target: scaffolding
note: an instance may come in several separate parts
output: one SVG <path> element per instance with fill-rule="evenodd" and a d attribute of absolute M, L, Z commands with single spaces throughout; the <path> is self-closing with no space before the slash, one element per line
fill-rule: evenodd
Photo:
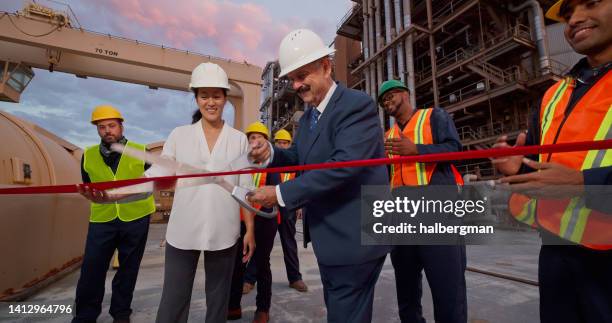
<path fill-rule="evenodd" d="M 537 105 L 546 89 L 559 79 L 580 56 L 564 57 L 561 63 L 549 51 L 547 34 L 550 28 L 560 29 L 551 22 L 544 19 L 543 8 L 548 8 L 554 1 L 538 1 L 464 0 L 353 0 L 354 4 L 338 26 L 338 35 L 361 43 L 359 55 L 349 55 L 356 58 L 335 66 L 337 71 L 344 69 L 358 78 L 346 86 L 363 90 L 376 99 L 379 84 L 389 79 L 403 80 L 411 91 L 411 102 L 416 108 L 441 107 L 452 115 L 459 132 L 465 150 L 490 148 L 500 134 L 509 134 L 511 138 L 527 128 L 527 120 L 531 110 Z M 476 166 L 488 176 L 496 176 L 488 161 L 467 161 L 459 167 L 464 173 L 473 171 Z M 390 127 L 391 119 L 385 115 L 385 127 Z M 567 54 L 568 50 L 555 50 Z"/>
<path fill-rule="evenodd" d="M 304 109 L 304 104 L 291 86 L 290 81 L 286 78 L 279 78 L 280 71 L 280 67 L 277 61 L 273 61 L 267 63 L 263 70 L 262 77 L 263 82 L 262 89 L 262 102 L 260 109 L 262 122 L 271 130 L 271 136 L 281 129 L 284 129 L 293 134 L 296 132 L 299 121 Z"/>

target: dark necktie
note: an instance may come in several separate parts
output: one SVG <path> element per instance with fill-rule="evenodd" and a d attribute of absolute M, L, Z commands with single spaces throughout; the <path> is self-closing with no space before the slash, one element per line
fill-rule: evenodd
<path fill-rule="evenodd" d="M 313 108 L 311 112 L 310 119 L 310 128 L 309 126 L 310 131 L 313 131 L 316 126 L 318 119 L 321 114 L 321 113 L 318 109 L 314 108 Z"/>

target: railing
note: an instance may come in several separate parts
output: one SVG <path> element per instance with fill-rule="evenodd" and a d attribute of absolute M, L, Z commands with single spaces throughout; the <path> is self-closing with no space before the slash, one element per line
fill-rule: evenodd
<path fill-rule="evenodd" d="M 452 65 L 468 59 L 480 52 L 489 48 L 496 44 L 513 37 L 520 37 L 531 41 L 530 31 L 529 27 L 521 24 L 518 24 L 509 28 L 500 34 L 492 38 L 485 40 L 483 44 L 468 48 L 459 48 L 449 54 L 446 55 L 437 60 L 437 69 L 440 70 Z M 415 73 L 418 82 L 422 81 L 432 76 L 431 69 Z"/>
<path fill-rule="evenodd" d="M 449 15 L 455 12 L 455 10 L 459 8 L 464 4 L 470 0 L 452 0 L 447 2 L 447 5 L 432 14 L 432 18 L 435 19 L 440 18 L 440 17 Z"/>
<path fill-rule="evenodd" d="M 480 93 L 490 90 L 490 85 L 487 79 L 483 80 L 480 80 L 467 85 L 444 96 L 440 97 L 440 106 L 446 107 L 447 106 L 458 103 L 467 99 L 475 96 Z M 484 85 L 482 88 L 478 88 L 478 83 L 482 83 Z"/>
<path fill-rule="evenodd" d="M 460 140 L 464 141 L 465 140 L 474 140 L 478 139 L 476 136 L 475 132 L 472 130 L 471 126 L 464 126 L 457 128 L 457 130 Z"/>
<path fill-rule="evenodd" d="M 362 5 L 358 3 L 356 4 L 354 4 L 351 9 L 348 10 L 342 18 L 337 26 L 336 30 L 339 30 L 352 16 L 355 11 L 361 11 L 362 9 Z"/>

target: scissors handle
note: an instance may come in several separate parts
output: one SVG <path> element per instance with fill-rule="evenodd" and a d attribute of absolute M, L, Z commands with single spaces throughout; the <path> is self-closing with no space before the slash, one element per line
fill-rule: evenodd
<path fill-rule="evenodd" d="M 235 186 L 232 191 L 232 196 L 241 206 L 254 213 L 260 216 L 268 219 L 272 219 L 276 217 L 278 213 L 278 209 L 275 205 L 271 212 L 264 212 L 253 207 L 247 200 L 247 195 L 252 194 L 252 190 L 239 186 Z"/>

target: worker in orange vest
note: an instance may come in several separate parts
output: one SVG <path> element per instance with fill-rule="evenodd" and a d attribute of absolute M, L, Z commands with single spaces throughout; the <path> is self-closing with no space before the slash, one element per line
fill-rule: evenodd
<path fill-rule="evenodd" d="M 305 292 L 309 289 L 302 279 L 302 276 L 299 270 L 299 261 L 297 247 L 297 243 L 295 238 L 296 230 L 296 222 L 297 216 L 301 213 L 301 209 L 294 211 L 288 211 L 284 208 L 280 208 L 281 216 L 281 221 L 278 228 L 283 252 L 287 276 L 289 283 L 289 287 L 301 292 Z M 281 129 L 276 132 L 274 139 L 275 146 L 284 149 L 290 148 L 292 141 L 292 136 L 286 129 Z M 281 182 L 286 182 L 295 178 L 296 173 L 281 173 Z"/>
<path fill-rule="evenodd" d="M 540 229 L 543 244 L 540 251 L 539 265 L 540 313 L 541 322 L 612 322 L 612 207 L 605 205 L 610 195 L 593 198 L 588 185 L 605 185 L 599 188 L 610 192 L 608 185 L 612 185 L 612 150 L 594 150 L 537 155 L 526 158 L 519 156 L 495 159 L 494 163 L 499 171 L 508 176 L 500 179 L 516 191 L 529 192 L 524 195 L 513 196 L 510 207 L 516 219 Z M 527 134 L 520 134 L 516 140 L 515 146 L 612 139 L 612 71 L 612 0 L 593 1 L 573 0 L 562 0 L 555 3 L 546 14 L 547 18 L 565 23 L 565 38 L 575 51 L 586 56 L 577 63 L 564 78 L 548 89 L 531 118 Z M 560 191 L 560 185 L 571 185 L 585 191 L 586 195 L 553 200 L 543 197 L 541 192 Z M 498 139 L 495 147 L 510 147 L 506 135 Z"/>
<path fill-rule="evenodd" d="M 280 220 L 280 212 L 276 219 L 269 219 L 262 217 L 255 217 L 255 242 L 257 247 L 252 259 L 246 267 L 240 265 L 241 273 L 234 272 L 228 315 L 228 320 L 236 320 L 242 318 L 240 306 L 242 293 L 248 283 L 252 286 L 257 282 L 256 310 L 255 317 L 253 321 L 257 323 L 269 321 L 269 311 L 271 304 L 271 292 L 272 276 L 270 266 L 270 256 Z M 262 122 L 254 122 L 247 127 L 245 132 L 250 143 L 263 138 L 269 141 L 269 130 Z M 280 183 L 281 177 L 278 173 L 257 173 L 253 175 L 253 187 L 261 187 L 267 185 L 275 185 Z M 248 272 L 250 267 L 254 267 L 255 275 L 255 281 L 248 281 L 245 273 Z M 253 205 L 258 209 L 268 212 L 272 211 L 260 205 Z M 244 280 L 243 290 L 236 288 Z"/>
<path fill-rule="evenodd" d="M 458 322 L 465 323 L 467 319 L 467 308 L 465 276 L 466 258 L 464 245 L 397 245 L 391 252 L 391 258 L 395 273 L 399 315 L 402 322 L 424 322 L 421 306 L 422 284 L 422 271 L 425 271 L 432 292 L 434 307 L 434 317 L 437 322 Z M 451 116 L 444 110 L 439 108 L 417 109 L 410 104 L 409 89 L 399 80 L 390 80 L 381 84 L 379 91 L 378 102 L 388 114 L 394 117 L 396 122 L 385 134 L 385 149 L 389 158 L 404 156 L 438 153 L 456 152 L 461 150 L 461 144 Z M 391 188 L 406 186 L 443 185 L 458 185 L 463 183 L 460 175 L 451 163 L 413 163 L 391 164 L 390 169 Z"/>

